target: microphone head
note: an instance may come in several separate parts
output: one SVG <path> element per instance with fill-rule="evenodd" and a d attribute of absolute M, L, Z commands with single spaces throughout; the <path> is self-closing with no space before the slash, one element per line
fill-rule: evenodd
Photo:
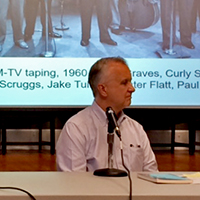
<path fill-rule="evenodd" d="M 120 131 L 117 123 L 118 118 L 117 117 L 113 109 L 112 110 L 112 106 L 111 108 L 110 106 L 106 108 L 106 113 L 108 121 L 108 131 L 109 133 L 113 133 L 115 131 L 119 138 L 121 137 Z"/>
<path fill-rule="evenodd" d="M 115 128 L 115 124 L 113 120 L 114 115 L 114 111 L 113 110 L 110 106 L 106 108 L 106 113 L 108 121 L 108 131 L 109 133 L 113 133 Z"/>
<path fill-rule="evenodd" d="M 108 114 L 114 114 L 114 109 L 113 111 L 112 106 L 111 108 L 110 106 L 106 108 L 106 114 L 108 117 Z"/>

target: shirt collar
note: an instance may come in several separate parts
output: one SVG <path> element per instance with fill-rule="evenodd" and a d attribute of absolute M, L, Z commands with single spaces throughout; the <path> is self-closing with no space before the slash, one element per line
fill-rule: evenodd
<path fill-rule="evenodd" d="M 103 126 L 106 126 L 107 124 L 108 123 L 106 114 L 104 110 L 94 101 L 93 102 L 92 106 L 91 106 L 93 111 L 97 117 L 101 122 Z M 117 122 L 118 122 L 119 127 L 120 125 L 127 117 L 124 113 L 123 110 L 122 112 Z"/>
<path fill-rule="evenodd" d="M 91 107 L 92 107 L 92 109 L 96 116 L 101 122 L 103 126 L 106 126 L 107 122 L 107 118 L 106 114 L 102 108 L 94 101 L 93 102 L 93 103 Z"/>

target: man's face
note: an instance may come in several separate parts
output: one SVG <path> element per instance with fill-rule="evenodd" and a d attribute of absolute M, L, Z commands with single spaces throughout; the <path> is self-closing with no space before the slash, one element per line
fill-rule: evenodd
<path fill-rule="evenodd" d="M 109 66 L 106 71 L 105 69 L 103 77 L 106 93 L 107 94 L 106 99 L 108 106 L 112 107 L 116 113 L 120 112 L 121 110 L 130 105 L 131 101 L 131 96 L 135 89 L 132 85 L 131 80 L 131 74 L 129 68 L 125 65 L 121 63 L 117 62 L 111 62 L 110 61 Z"/>

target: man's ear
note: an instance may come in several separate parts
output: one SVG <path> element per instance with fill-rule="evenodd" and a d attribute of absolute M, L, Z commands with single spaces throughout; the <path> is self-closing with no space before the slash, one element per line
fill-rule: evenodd
<path fill-rule="evenodd" d="M 107 95 L 107 93 L 106 86 L 104 84 L 98 84 L 98 90 L 100 95 L 104 97 L 108 96 Z"/>

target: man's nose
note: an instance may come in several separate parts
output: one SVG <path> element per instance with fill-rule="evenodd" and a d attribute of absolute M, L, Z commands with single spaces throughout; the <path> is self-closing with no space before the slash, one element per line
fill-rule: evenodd
<path fill-rule="evenodd" d="M 130 83 L 130 87 L 129 91 L 133 93 L 134 91 L 135 93 L 135 87 L 131 84 L 133 83 Z"/>

